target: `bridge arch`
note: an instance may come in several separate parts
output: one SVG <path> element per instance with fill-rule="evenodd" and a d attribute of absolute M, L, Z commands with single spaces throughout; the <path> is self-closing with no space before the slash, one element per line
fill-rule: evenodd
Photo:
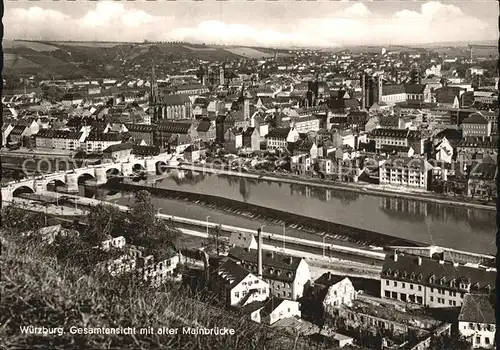
<path fill-rule="evenodd" d="M 139 173 L 143 172 L 147 170 L 144 166 L 143 164 L 139 163 L 134 163 L 132 167 L 132 172 L 136 174 Z"/>
<path fill-rule="evenodd" d="M 157 175 L 161 175 L 166 174 L 167 170 L 167 163 L 163 161 L 159 160 L 161 161 L 157 161 L 155 165 L 156 173 Z"/>
<path fill-rule="evenodd" d="M 20 195 L 20 194 L 27 193 L 34 194 L 35 190 L 34 192 L 33 188 L 27 185 L 23 185 L 18 187 L 13 191 L 13 197 L 16 197 Z"/>
<path fill-rule="evenodd" d="M 46 183 L 46 190 L 49 191 L 49 188 L 53 187 L 56 193 L 57 191 L 57 187 L 67 187 L 67 186 L 66 182 L 65 182 L 60 179 L 55 179 L 51 180 Z"/>
<path fill-rule="evenodd" d="M 116 167 L 111 167 L 106 170 L 106 177 L 108 181 L 112 179 L 119 179 L 123 178 L 123 175 L 122 170 Z"/>
<path fill-rule="evenodd" d="M 95 176 L 87 172 L 82 172 L 84 173 L 79 174 L 77 180 L 77 182 L 80 186 L 80 184 L 84 184 L 86 181 L 95 179 Z"/>

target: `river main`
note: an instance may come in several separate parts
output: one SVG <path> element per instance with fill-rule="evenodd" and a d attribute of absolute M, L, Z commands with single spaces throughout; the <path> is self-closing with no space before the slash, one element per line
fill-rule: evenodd
<path fill-rule="evenodd" d="M 325 189 L 309 186 L 289 184 L 219 175 L 195 173 L 187 171 L 174 171 L 172 175 L 157 181 L 155 186 L 172 190 L 217 196 L 265 207 L 378 232 L 401 238 L 473 252 L 493 254 L 495 250 L 495 234 L 496 230 L 495 211 L 452 206 L 421 201 L 378 196 L 338 190 Z M 172 201 L 155 198 L 156 204 L 166 213 L 172 210 Z M 203 214 L 212 215 L 212 209 L 204 208 Z M 196 211 L 199 217 L 203 215 L 190 204 L 190 211 Z M 231 218 L 223 218 L 228 225 Z M 127 200 L 122 198 L 119 202 Z"/>

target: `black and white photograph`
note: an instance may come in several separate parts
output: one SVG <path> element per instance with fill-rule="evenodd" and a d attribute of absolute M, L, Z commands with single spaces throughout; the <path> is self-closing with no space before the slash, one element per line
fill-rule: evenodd
<path fill-rule="evenodd" d="M 149 1 L 5 1 L 2 6 L 3 37 L 1 170 L 0 345 L 1 349 L 328 350 L 447 350 L 496 349 L 499 345 L 496 326 L 499 73 L 499 2 L 494 0 L 386 1 L 205 0 Z"/>

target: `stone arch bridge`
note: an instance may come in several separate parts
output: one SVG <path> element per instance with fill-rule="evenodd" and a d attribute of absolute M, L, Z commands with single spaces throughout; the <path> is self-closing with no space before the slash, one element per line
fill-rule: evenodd
<path fill-rule="evenodd" d="M 20 190 L 41 194 L 47 191 L 47 185 L 53 182 L 62 182 L 67 186 L 68 192 L 78 192 L 78 186 L 79 182 L 82 178 L 95 179 L 97 185 L 105 184 L 108 180 L 111 173 L 126 177 L 135 175 L 137 169 L 151 173 L 165 172 L 169 166 L 177 165 L 177 162 L 173 156 L 164 154 L 153 157 L 143 158 L 134 158 L 124 162 L 120 162 L 106 163 L 78 168 L 70 170 L 59 171 L 45 175 L 39 175 L 18 181 L 12 181 L 2 185 L 1 193 L 2 195 L 2 201 L 12 202 L 16 192 Z"/>

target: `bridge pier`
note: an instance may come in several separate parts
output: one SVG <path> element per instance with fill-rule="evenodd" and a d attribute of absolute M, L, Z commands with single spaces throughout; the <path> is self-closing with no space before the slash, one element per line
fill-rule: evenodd
<path fill-rule="evenodd" d="M 108 179 L 107 180 L 106 168 L 102 167 L 98 168 L 95 168 L 95 171 L 96 185 L 102 185 L 107 183 Z"/>
<path fill-rule="evenodd" d="M 5 188 L 2 188 L 1 193 L 2 197 L 2 201 L 4 201 L 11 202 L 13 199 L 13 194 L 14 190 L 10 187 L 12 186 L 9 186 Z"/>
<path fill-rule="evenodd" d="M 74 173 L 69 173 L 71 174 L 66 174 L 66 177 L 67 191 L 71 193 L 77 193 L 79 192 L 78 181 L 78 174 Z"/>
<path fill-rule="evenodd" d="M 156 175 L 156 162 L 158 162 L 154 159 L 147 159 L 145 163 L 145 167 L 148 173 L 155 173 Z"/>
<path fill-rule="evenodd" d="M 124 176 L 128 176 L 132 175 L 133 171 L 133 168 L 132 163 L 128 162 L 126 163 L 122 163 L 121 168 L 121 170 Z"/>

